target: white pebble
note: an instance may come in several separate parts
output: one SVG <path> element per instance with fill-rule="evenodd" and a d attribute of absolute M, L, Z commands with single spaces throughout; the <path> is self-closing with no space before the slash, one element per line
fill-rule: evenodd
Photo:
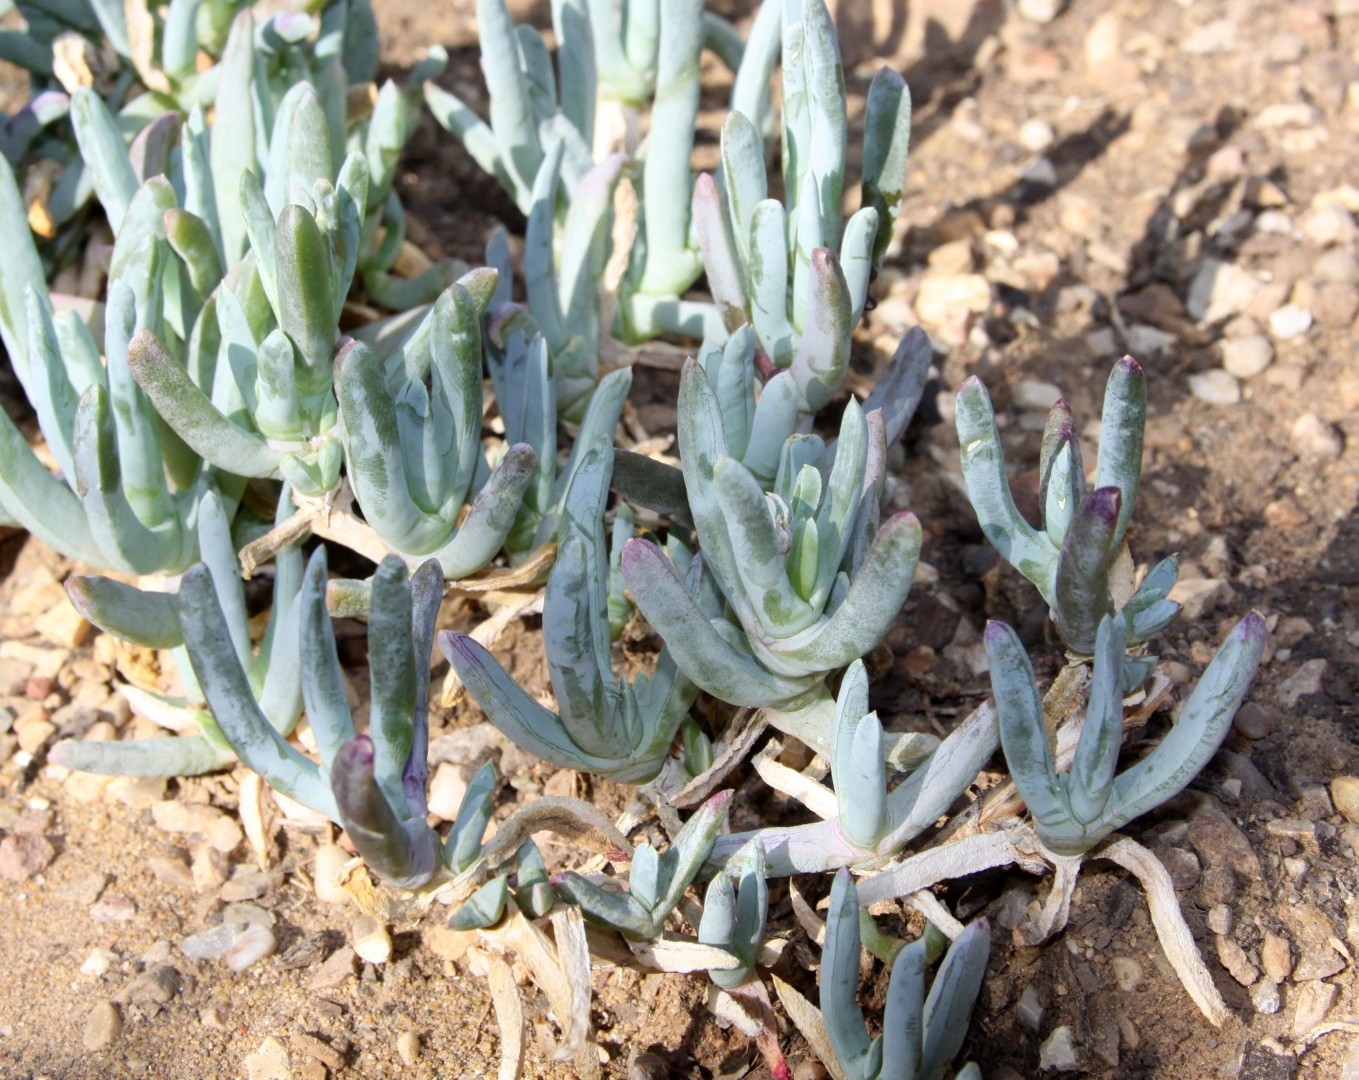
<path fill-rule="evenodd" d="M 231 971 L 242 971 L 264 958 L 273 954 L 277 948 L 277 942 L 271 930 L 260 925 L 252 925 L 245 928 L 223 955 L 222 959 Z"/>
<path fill-rule="evenodd" d="M 1046 413 L 1062 396 L 1061 390 L 1053 384 L 1033 379 L 1021 379 L 1014 385 L 1013 396 L 1014 404 L 1022 410 Z"/>
<path fill-rule="evenodd" d="M 1355 238 L 1356 228 L 1354 218 L 1343 206 L 1332 204 L 1312 212 L 1305 221 L 1304 230 L 1308 239 L 1319 246 L 1325 247 L 1352 244 Z"/>
<path fill-rule="evenodd" d="M 1291 235 L 1293 231 L 1293 225 L 1292 218 L 1286 212 L 1276 209 L 1270 209 L 1264 211 L 1254 218 L 1253 226 L 1256 232 L 1286 235 Z"/>
<path fill-rule="evenodd" d="M 1116 981 L 1120 989 L 1126 992 L 1130 992 L 1136 990 L 1143 980 L 1143 970 L 1141 964 L 1133 957 L 1115 957 L 1112 961 L 1111 966 Z"/>
<path fill-rule="evenodd" d="M 1061 11 L 1064 5 L 1064 0 L 1018 0 L 1018 11 L 1025 18 L 1036 23 L 1045 24 L 1054 20 Z"/>
<path fill-rule="evenodd" d="M 1051 124 L 1044 120 L 1035 117 L 1026 121 L 1020 128 L 1018 132 L 1018 140 L 1025 149 L 1035 153 L 1041 153 L 1047 149 L 1054 143 L 1056 138 L 1054 130 Z"/>
<path fill-rule="evenodd" d="M 118 954 L 107 948 L 98 947 L 93 949 L 80 968 L 81 974 L 94 977 L 100 977 L 107 973 L 119 959 Z"/>
<path fill-rule="evenodd" d="M 349 892 L 340 883 L 340 876 L 344 867 L 349 860 L 349 855 L 336 844 L 325 844 L 318 848 L 313 868 L 313 884 L 315 893 L 318 899 L 325 903 L 346 905 L 351 899 Z"/>
<path fill-rule="evenodd" d="M 1212 404 L 1227 405 L 1237 404 L 1241 398 L 1240 384 L 1236 378 L 1225 370 L 1217 369 L 1189 375 L 1189 381 L 1191 392 L 1196 398 Z"/>
<path fill-rule="evenodd" d="M 380 964 L 386 963 L 390 958 L 392 950 L 392 942 L 386 927 L 371 915 L 362 913 L 355 919 L 352 930 L 352 946 L 358 956 L 369 963 Z"/>
<path fill-rule="evenodd" d="M 194 959 L 215 959 L 224 955 L 233 945 L 241 934 L 241 929 L 235 926 L 220 924 L 185 939 L 181 946 L 181 951 L 187 956 Z"/>
<path fill-rule="evenodd" d="M 1290 340 L 1305 334 L 1313 324 L 1313 314 L 1308 308 L 1295 304 L 1286 304 L 1275 310 L 1269 317 L 1269 330 L 1276 340 Z"/>
<path fill-rule="evenodd" d="M 1252 1001 L 1257 1012 L 1266 1015 L 1271 1015 L 1278 1012 L 1281 1007 L 1281 998 L 1278 984 L 1268 977 L 1262 977 L 1252 989 Z"/>
<path fill-rule="evenodd" d="M 1274 351 L 1273 344 L 1263 335 L 1254 334 L 1225 340 L 1222 344 L 1222 356 L 1223 368 L 1233 376 L 1239 379 L 1247 379 L 1255 377 L 1265 371 L 1273 361 Z"/>

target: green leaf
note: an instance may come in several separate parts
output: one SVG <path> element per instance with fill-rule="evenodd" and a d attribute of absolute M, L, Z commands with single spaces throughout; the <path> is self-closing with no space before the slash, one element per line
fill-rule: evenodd
<path fill-rule="evenodd" d="M 1106 614 L 1100 621 L 1095 645 L 1093 673 L 1082 729 L 1066 784 L 1067 798 L 1072 817 L 1083 826 L 1095 822 L 1105 809 L 1111 792 L 1122 741 L 1122 671 L 1126 637 L 1124 620 Z"/>
<path fill-rule="evenodd" d="M 1000 735 L 1006 763 L 1017 788 L 1040 830 L 1057 834 L 1069 829 L 1070 819 L 1064 786 L 1056 772 L 1043 719 L 1042 706 L 1031 664 L 1014 630 L 994 619 L 986 627 L 985 644 L 990 664 L 991 683 L 999 720 Z"/>
<path fill-rule="evenodd" d="M 174 597 L 165 593 L 148 592 L 109 578 L 77 575 L 67 579 L 66 590 L 73 606 L 87 621 L 118 638 L 149 648 L 169 650 L 183 644 Z"/>
<path fill-rule="evenodd" d="M 1140 483 L 1147 402 L 1146 380 L 1141 367 L 1130 357 L 1125 357 L 1116 363 L 1107 383 L 1100 430 L 1100 441 L 1094 488 L 1117 487 L 1123 496 L 1112 543 L 1116 547 L 1125 533 L 1133 511 Z"/>
<path fill-rule="evenodd" d="M 503 917 L 508 894 L 508 875 L 500 874 L 482 886 L 453 914 L 448 923 L 449 928 L 458 931 L 466 931 L 493 926 Z"/>
<path fill-rule="evenodd" d="M 895 230 L 901 207 L 910 138 L 912 107 L 910 92 L 903 78 L 892 68 L 884 65 L 875 75 L 869 87 L 864 123 L 863 174 L 861 205 L 877 210 L 877 227 L 872 249 L 873 268 L 880 267 Z"/>
<path fill-rule="evenodd" d="M 859 907 L 856 888 L 848 870 L 842 868 L 836 874 L 832 886 L 819 974 L 820 1004 L 827 1034 L 842 1069 L 847 1075 L 860 1076 L 868 1075 L 864 1068 L 871 1046 L 862 1010 L 857 1003 L 860 957 Z"/>
<path fill-rule="evenodd" d="M 920 1080 L 939 1080 L 947 1066 L 959 1052 L 966 1037 L 969 1020 L 986 973 L 990 939 L 989 923 L 984 919 L 978 919 L 968 926 L 951 945 L 940 966 L 924 1004 L 923 1019 L 924 1030 L 920 1068 Z"/>
<path fill-rule="evenodd" d="M 436 835 L 423 821 L 406 823 L 375 778 L 375 753 L 372 741 L 367 736 L 358 736 L 343 745 L 330 771 L 330 778 L 339 818 L 352 842 L 371 870 L 395 888 L 416 889 L 427 883 L 437 868 Z"/>
<path fill-rule="evenodd" d="M 1155 750 L 1117 777 L 1102 824 L 1110 833 L 1166 801 L 1179 792 L 1203 769 L 1222 743 L 1258 669 L 1268 631 L 1260 614 L 1252 610 L 1243 617 L 1218 651 L 1182 708 L 1174 726 Z"/>
<path fill-rule="evenodd" d="M 104 103 L 92 89 L 82 87 L 71 98 L 71 119 L 81 156 L 92 176 L 96 193 L 116 236 L 119 232 L 125 214 L 139 186 L 123 137 L 114 118 Z"/>
<path fill-rule="evenodd" d="M 455 873 L 467 870 L 479 856 L 486 828 L 494 808 L 494 801 L 498 780 L 494 764 L 489 760 L 478 769 L 466 789 L 453 826 L 445 840 L 443 848 L 443 860 Z"/>
<path fill-rule="evenodd" d="M 282 452 L 272 448 L 262 439 L 237 427 L 221 413 L 194 383 L 185 370 L 168 352 L 158 338 L 148 330 L 139 330 L 128 344 L 128 367 L 157 412 L 182 439 L 205 460 L 236 475 L 277 478 Z"/>
<path fill-rule="evenodd" d="M 1015 505 L 1006 475 L 1002 448 L 989 396 L 979 379 L 971 376 L 957 393 L 956 423 L 962 455 L 962 469 L 969 497 L 983 532 L 1001 555 L 1038 587 L 1045 600 L 1051 604 L 1054 596 L 1054 579 L 1057 550 L 1053 544 L 1024 520 Z"/>
<path fill-rule="evenodd" d="M 278 217 L 275 245 L 279 325 L 296 345 L 310 377 L 306 392 L 312 392 L 314 384 L 324 380 L 331 370 L 336 332 L 336 313 L 333 309 L 332 273 L 329 246 L 314 217 L 300 205 L 289 204 Z"/>
<path fill-rule="evenodd" d="M 196 676 L 224 738 L 242 762 L 277 791 L 330 818 L 337 819 L 335 801 L 318 766 L 285 741 L 260 711 L 245 673 L 235 653 L 210 573 L 204 565 L 198 564 L 184 573 L 178 594 L 181 628 Z"/>
<path fill-rule="evenodd" d="M 103 775 L 160 778 L 195 776 L 228 768 L 235 760 L 234 755 L 200 736 L 156 737 L 116 741 L 63 741 L 52 747 L 47 754 L 48 761 L 73 770 Z"/>
<path fill-rule="evenodd" d="M 242 174 L 256 168 L 255 110 L 245 104 L 251 101 L 254 65 L 254 26 L 251 11 L 245 8 L 234 17 L 218 69 L 215 118 L 211 133 L 210 156 L 213 185 L 217 194 L 224 260 L 229 265 L 234 264 L 244 252 L 247 233 L 235 194 L 240 190 Z"/>

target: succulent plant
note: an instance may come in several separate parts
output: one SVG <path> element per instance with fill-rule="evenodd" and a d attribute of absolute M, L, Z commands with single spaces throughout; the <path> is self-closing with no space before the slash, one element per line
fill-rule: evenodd
<path fill-rule="evenodd" d="M 227 269 L 243 254 L 246 232 L 237 196 L 240 174 L 249 170 L 265 175 L 265 188 L 276 214 L 289 181 L 284 140 L 272 138 L 277 128 L 288 129 L 291 104 L 302 84 L 310 86 L 323 103 L 334 167 L 343 160 L 346 143 L 366 156 L 370 173 L 369 227 L 358 262 L 371 296 L 390 307 L 422 289 L 430 299 L 450 278 L 446 267 L 435 267 L 421 282 L 395 281 L 387 274 L 404 240 L 404 214 L 391 189 L 398 154 L 413 130 L 420 84 L 443 69 L 447 58 L 438 46 L 412 73 L 414 91 L 373 84 L 378 61 L 375 18 L 369 0 L 331 0 L 314 13 L 260 10 L 214 2 L 175 0 L 162 12 L 138 0 L 125 6 L 100 0 L 91 4 L 63 4 L 56 19 L 42 18 L 34 55 L 46 57 L 70 97 L 52 90 L 21 126 L 9 160 L 16 165 L 37 131 L 55 126 L 69 112 L 79 145 L 78 155 L 56 135 L 42 140 L 41 153 L 63 169 L 46 201 L 36 204 L 30 220 L 49 237 L 96 193 L 113 221 L 127 201 L 127 179 L 184 171 L 175 189 L 211 187 L 206 202 L 185 206 L 208 224 Z M 104 105 L 117 112 L 117 132 L 96 144 L 88 136 L 93 90 L 85 58 L 63 64 L 79 34 L 97 38 L 101 29 L 124 66 L 108 88 L 99 85 Z M 168 156 L 182 125 L 196 129 L 195 155 L 176 162 Z M 219 101 L 211 136 L 204 125 L 203 110 Z M 123 160 L 124 131 L 133 133 L 130 164 Z M 52 64 L 54 33 L 59 57 Z"/>
<path fill-rule="evenodd" d="M 926 945 L 922 938 L 901 949 L 892 965 L 881 1036 L 870 1040 L 856 997 L 860 966 L 860 910 L 856 887 L 847 869 L 837 872 L 831 893 L 819 981 L 822 1018 L 841 1073 L 851 1080 L 939 1080 L 962 1046 L 975 1002 L 985 975 L 990 939 L 989 925 L 983 918 L 966 927 L 950 946 L 926 995 L 925 989 Z M 958 1073 L 959 1080 L 981 1076 L 973 1065 Z"/>
<path fill-rule="evenodd" d="M 732 793 L 725 790 L 708 799 L 681 828 L 665 852 L 660 854 L 649 843 L 638 844 L 633 853 L 626 894 L 603 887 L 572 871 L 553 876 L 552 883 L 562 896 L 580 906 L 589 919 L 622 933 L 630 941 L 647 941 L 659 936 L 667 917 L 675 908 L 702 867 L 725 818 Z"/>
<path fill-rule="evenodd" d="M 123 691 L 151 720 L 197 734 L 102 742 L 63 742 L 52 749 L 51 760 L 73 769 L 103 774 L 171 777 L 201 774 L 230 766 L 237 758 L 210 713 L 200 707 L 201 696 L 185 651 L 175 594 L 142 590 L 102 576 L 73 576 L 65 585 L 74 607 L 95 626 L 125 641 L 151 648 L 172 650 L 184 688 L 184 698 L 172 700 L 131 686 Z M 268 723 L 285 738 L 291 734 L 303 711 L 299 674 L 298 599 L 302 585 L 303 560 L 299 543 L 281 549 L 275 560 L 273 599 L 265 632 L 257 652 L 252 649 L 243 584 L 223 500 L 214 492 L 208 492 L 198 507 L 198 546 L 229 630 L 230 644 Z M 277 507 L 280 521 L 293 509 L 286 488 Z"/>
<path fill-rule="evenodd" d="M 457 282 L 442 295 L 430 314 L 428 385 L 425 372 L 390 366 L 363 342 L 347 342 L 335 357 L 335 388 L 339 401 L 339 429 L 350 483 L 366 520 L 388 548 L 408 558 L 436 557 L 449 578 L 460 578 L 482 568 L 499 553 L 514 525 L 525 492 L 538 473 L 538 456 L 527 443 L 513 444 L 473 498 L 473 485 L 484 462 L 481 449 L 482 351 L 479 302 Z"/>
<path fill-rule="evenodd" d="M 742 964 L 735 969 L 709 971 L 710 977 L 718 987 L 731 991 L 755 978 L 756 959 L 764 942 L 764 933 L 768 910 L 768 895 L 763 848 L 757 843 L 735 886 L 728 874 L 720 873 L 713 878 L 706 892 L 697 936 L 701 943 L 721 947 L 737 956 Z"/>
<path fill-rule="evenodd" d="M 795 435 L 783 442 L 772 492 L 767 492 L 728 437 L 721 403 L 699 363 L 689 361 L 682 376 L 678 421 L 685 485 L 704 564 L 729 607 L 730 617 L 714 621 L 707 615 L 658 547 L 638 538 L 625 545 L 621 568 L 637 606 L 665 641 L 681 670 L 706 691 L 731 704 L 768 708 L 775 722 L 817 748 L 828 748 L 829 724 L 800 725 L 793 717 L 818 703 L 829 704 L 824 679 L 877 645 L 906 599 L 921 545 L 920 525 L 912 513 L 900 513 L 878 527 L 886 447 L 881 413 L 866 416 L 855 400 L 846 405 L 832 463 L 820 437 Z"/>
<path fill-rule="evenodd" d="M 488 247 L 488 264 L 498 269 L 503 286 L 498 289 L 489 317 L 493 327 L 530 339 L 541 333 L 551 361 L 555 403 L 558 413 L 576 423 L 582 418 L 600 376 L 601 335 L 610 329 L 601 325 L 600 279 L 604 274 L 608 248 L 613 193 L 624 163 L 623 155 L 612 155 L 588 170 L 572 185 L 571 204 L 558 239 L 555 209 L 563 186 L 564 141 L 553 142 L 534 182 L 525 238 L 524 259 L 525 306 L 510 302 L 510 263 L 507 245 L 493 238 Z"/>
<path fill-rule="evenodd" d="M 591 406 L 591 414 L 608 416 L 609 422 L 589 417 L 581 433 L 592 432 L 570 477 L 559 524 L 556 560 L 547 581 L 543 625 L 546 657 L 559 712 L 551 712 L 520 688 L 490 653 L 469 635 L 443 631 L 438 644 L 491 721 L 520 747 L 563 768 L 574 768 L 630 783 L 652 779 L 667 759 L 674 736 L 697 694 L 697 688 L 679 672 L 664 650 L 652 675 L 639 675 L 632 683 L 616 681 L 612 671 L 608 589 L 608 543 L 603 522 L 612 464 L 611 431 L 632 375 L 624 369 L 609 376 Z"/>
<path fill-rule="evenodd" d="M 465 800 L 459 821 L 443 843 L 427 823 L 428 660 L 443 578 L 436 561 L 425 562 L 410 580 L 399 557 L 385 559 L 374 578 L 369 619 L 372 696 L 368 734 L 357 734 L 347 699 L 325 598 L 328 559 L 320 547 L 308 562 L 300 600 L 300 675 L 304 704 L 321 762 L 308 759 L 268 722 L 237 657 L 209 567 L 199 564 L 185 573 L 178 598 L 180 623 L 194 670 L 224 739 L 244 764 L 277 791 L 341 824 L 370 868 L 389 885 L 416 890 L 438 876 L 460 872 L 475 859 L 489 814 L 489 797 Z M 485 778 L 480 786 L 493 789 L 493 781 Z"/>
<path fill-rule="evenodd" d="M 1051 851 L 1064 857 L 1084 854 L 1116 830 L 1177 794 L 1199 773 L 1220 746 L 1255 674 L 1267 634 L 1262 616 L 1251 611 L 1237 624 L 1184 704 L 1170 732 L 1153 751 L 1120 774 L 1116 772 L 1122 738 L 1123 664 L 1128 632 L 1124 620 L 1105 614 L 1097 632 L 1092 678 L 1079 743 L 1069 772 L 1056 772 L 1032 667 L 1014 632 L 999 621 L 988 624 L 985 638 L 1007 767 L 1033 817 L 1040 841 Z"/>
<path fill-rule="evenodd" d="M 843 676 L 835 704 L 828 749 L 834 792 L 803 778 L 781 789 L 823 819 L 809 824 L 767 827 L 719 836 L 709 861 L 729 874 L 746 873 L 753 864 L 751 855 L 758 852 L 762 876 L 779 877 L 851 867 L 877 867 L 938 821 L 974 779 L 997 748 L 995 724 L 973 720 L 962 723 L 941 742 L 927 735 L 896 736 L 889 744 L 876 714 L 868 711 L 868 676 L 862 660 L 854 660 Z M 910 775 L 889 790 L 888 771 L 910 771 Z M 765 774 L 765 780 L 778 788 L 781 774 Z"/>
<path fill-rule="evenodd" d="M 843 75 L 835 29 L 823 0 L 784 0 L 782 34 L 782 167 L 786 206 L 768 196 L 764 143 L 758 119 L 733 110 L 722 127 L 720 180 L 706 174 L 695 183 L 693 215 L 709 285 L 728 330 L 747 323 L 754 327 L 762 354 L 777 368 L 812 366 L 830 375 L 821 382 L 839 384 L 848 359 L 851 334 L 864 309 L 871 277 L 880 266 L 899 214 L 910 131 L 911 99 L 901 76 L 886 66 L 874 78 L 867 97 L 861 207 L 842 227 L 841 195 L 846 173 L 847 124 Z M 814 391 L 802 405 L 813 413 L 829 400 Z"/>
<path fill-rule="evenodd" d="M 0 334 L 60 473 L 50 473 L 9 418 L 0 416 L 0 501 L 12 519 L 58 550 L 97 568 L 144 574 L 179 571 L 193 560 L 196 549 L 195 520 L 203 495 L 216 485 L 230 492 L 228 507 L 232 513 L 239 483 L 205 465 L 185 444 L 164 433 L 161 422 L 130 374 L 135 339 L 177 322 L 195 306 L 193 288 L 170 270 L 163 220 L 174 195 L 165 179 L 150 180 L 128 204 L 112 251 L 108 297 L 103 309 L 103 344 L 74 311 L 56 311 L 44 283 L 42 265 L 24 222 L 22 201 L 8 164 L 0 165 L 0 217 L 13 246 L 0 271 Z"/>
<path fill-rule="evenodd" d="M 1092 654 L 1099 621 L 1116 608 L 1115 589 L 1122 593 L 1117 605 L 1128 620 L 1129 645 L 1139 643 L 1167 626 L 1178 615 L 1179 605 L 1165 598 L 1176 578 L 1176 562 L 1168 559 L 1147 576 L 1140 591 L 1130 596 L 1130 581 L 1118 581 L 1120 552 L 1139 488 L 1146 409 L 1146 386 L 1141 367 L 1129 356 L 1116 363 L 1106 388 L 1094 489 L 1088 489 L 1070 407 L 1061 399 L 1051 409 L 1042 440 L 1039 498 L 1043 523 L 1036 529 L 1023 519 L 1014 502 L 1006 476 L 1001 444 L 990 399 L 980 381 L 971 377 L 958 392 L 956 420 L 968 493 L 982 529 L 1001 555 L 1038 587 L 1063 642 L 1075 653 Z"/>

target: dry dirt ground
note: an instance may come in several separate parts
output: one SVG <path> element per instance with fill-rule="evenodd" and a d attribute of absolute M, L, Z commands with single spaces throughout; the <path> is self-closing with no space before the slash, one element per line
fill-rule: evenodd
<path fill-rule="evenodd" d="M 1117 868 L 1097 863 L 1085 869 L 1066 932 L 1042 948 L 1016 948 L 1008 932 L 1042 885 L 1016 872 L 955 882 L 944 898 L 962 918 L 987 913 L 996 929 L 985 986 L 966 1049 L 990 1080 L 1039 1075 L 1042 1045 L 1056 1071 L 1115 1077 L 1359 1078 L 1356 865 L 1359 831 L 1355 689 L 1359 640 L 1359 429 L 1357 187 L 1349 185 L 1359 136 L 1359 2 L 1074 0 L 1048 22 L 1029 17 L 1052 4 L 938 0 L 897 6 L 841 2 L 853 116 L 879 56 L 906 71 L 916 96 L 916 123 L 903 226 L 855 360 L 866 379 L 904 329 L 921 321 L 938 345 L 937 379 L 894 461 L 896 506 L 911 506 L 926 524 L 925 575 L 876 662 L 875 705 L 890 725 L 943 732 L 986 694 L 978 631 L 990 616 L 1018 624 L 1049 673 L 1057 661 L 1034 592 L 987 550 L 958 486 L 951 396 L 969 373 L 984 377 L 996 402 L 1019 491 L 1036 462 L 1043 410 L 1060 387 L 1075 407 L 1092 452 L 1104 379 L 1116 356 L 1132 351 L 1147 368 L 1151 405 L 1143 488 L 1130 541 L 1140 563 L 1180 552 L 1188 611 L 1158 645 L 1176 683 L 1190 687 L 1230 625 L 1252 606 L 1271 620 L 1269 657 L 1222 752 L 1187 792 L 1130 830 L 1170 868 L 1185 915 L 1233 1015 L 1219 1032 L 1200 1018 L 1162 959 L 1141 893 Z M 70 568 L 22 538 L 6 542 L 0 596 L 0 716 L 0 834 L 55 858 L 26 882 L 0 881 L 0 1075 L 19 1078 L 239 1077 L 266 1039 L 282 1046 L 282 1076 L 469 1077 L 494 1074 L 500 1042 L 488 997 L 435 919 L 396 928 L 394 960 L 374 967 L 346 952 L 353 914 L 318 903 L 308 886 L 316 834 L 271 819 L 271 865 L 260 872 L 235 825 L 238 780 L 224 776 L 165 785 L 70 778 L 43 758 L 52 741 L 100 722 L 138 730 L 112 684 L 114 667 L 138 662 L 99 638 L 70 647 L 59 580 Z M 699 979 L 598 971 L 593 1019 L 610 1076 L 768 1076 L 747 1045 L 705 1015 Z M 474 260 L 494 223 L 523 224 L 450 139 L 426 121 L 413 143 L 401 181 L 427 247 Z M 618 810 L 627 793 L 540 767 L 485 735 L 475 706 L 436 715 L 436 748 L 453 776 L 491 746 L 507 779 L 502 802 L 570 789 Z M 437 40 L 455 57 L 446 83 L 480 104 L 471 5 L 398 2 L 380 4 L 388 61 L 398 70 Z M 244 902 L 273 924 L 280 952 L 239 973 L 184 957 L 180 943 Z M 664 431 L 674 381 L 652 373 L 633 394 L 649 427 Z M 741 775 L 738 820 L 787 820 L 788 809 Z M 501 644 L 534 690 L 546 687 L 532 627 Z M 805 938 L 791 947 L 787 976 L 814 995 Z M 786 886 L 773 888 L 773 924 L 793 928 Z M 530 1075 L 571 1076 L 531 1044 Z M 880 1009 L 885 976 L 875 964 L 865 997 Z M 795 1061 L 807 1048 L 790 1027 L 782 1043 Z M 362 628 L 345 645 L 352 663 L 363 663 Z M 88 1024 L 103 1024 L 104 1048 L 86 1049 Z M 1069 1028 L 1071 1057 L 1053 1058 L 1061 1027 Z M 545 1025 L 541 1004 L 528 990 L 532 1022 Z"/>

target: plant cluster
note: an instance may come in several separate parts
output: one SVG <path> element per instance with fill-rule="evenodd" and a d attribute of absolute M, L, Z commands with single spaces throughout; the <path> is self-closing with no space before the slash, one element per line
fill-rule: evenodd
<path fill-rule="evenodd" d="M 961 1049 L 989 956 L 987 923 L 959 924 L 933 887 L 998 865 L 1054 872 L 1052 896 L 1019 932 L 1033 942 L 1060 930 L 1081 857 L 1114 858 L 1144 880 L 1162 939 L 1195 1002 L 1217 1023 L 1224 1012 L 1175 904 L 1138 846 L 1115 831 L 1184 789 L 1217 749 L 1255 674 L 1266 631 L 1253 612 L 1230 635 L 1156 749 L 1119 772 L 1124 730 L 1164 703 L 1166 682 L 1143 646 L 1178 617 L 1173 557 L 1137 580 L 1126 540 L 1138 492 L 1146 408 L 1145 376 L 1131 357 L 1118 362 L 1107 384 L 1097 466 L 1088 481 L 1070 409 L 1059 401 L 1042 436 L 1039 525 L 1015 509 L 991 403 L 975 378 L 961 388 L 956 413 L 965 487 L 987 538 L 1040 592 L 1066 663 L 1045 695 L 1013 630 L 994 622 L 985 633 L 994 696 L 943 739 L 889 731 L 871 709 L 867 657 L 901 614 L 921 555 L 922 525 L 909 511 L 883 517 L 888 455 L 919 402 L 932 351 L 922 332 L 909 333 L 864 402 L 845 391 L 853 337 L 900 214 L 911 103 L 901 76 L 883 69 L 868 88 L 858 209 L 845 220 L 849 126 L 835 29 L 823 0 L 765 0 L 746 39 L 694 0 L 553 0 L 555 57 L 539 31 L 513 25 L 503 0 L 478 0 L 489 119 L 431 81 L 444 67 L 437 49 L 403 87 L 374 84 L 373 14 L 367 0 L 330 0 L 310 14 L 257 14 L 239 3 L 175 0 L 166 7 L 75 1 L 23 6 L 29 30 L 0 35 L 0 51 L 27 64 L 39 90 L 0 167 L 0 222 L 14 246 L 0 267 L 0 332 L 50 453 L 42 460 L 12 421 L 0 417 L 0 506 L 12 521 L 95 569 L 160 579 L 72 578 L 71 600 L 99 628 L 178 658 L 183 697 L 128 690 L 135 706 L 176 733 L 142 741 L 59 744 L 52 759 L 71 768 L 135 775 L 190 775 L 240 764 L 278 793 L 337 824 L 380 888 L 352 892 L 359 904 L 452 905 L 451 925 L 521 954 L 579 1051 L 583 942 L 649 967 L 710 973 L 714 1008 L 749 1032 L 777 1074 L 782 1065 L 768 984 L 836 1077 L 942 1078 Z M 500 787 L 492 764 L 477 772 L 446 835 L 431 825 L 427 792 L 431 657 L 437 641 L 452 673 L 504 736 L 549 764 L 643 787 L 670 841 L 633 843 L 588 803 L 545 798 L 527 804 L 486 839 Z M 394 169 L 423 101 L 528 217 L 518 280 L 505 233 L 491 236 L 482 269 L 410 258 Z M 48 284 L 63 254 L 29 235 L 40 157 L 101 207 L 114 243 L 98 302 L 80 303 Z M 637 344 L 662 334 L 686 342 L 675 418 L 679 465 L 618 444 Z M 767 923 L 770 880 L 834 872 L 825 927 L 793 889 L 808 932 L 823 933 L 819 1010 L 790 987 Z M 553 705 L 519 685 L 495 655 L 496 616 L 467 632 L 435 631 L 448 587 L 509 612 L 539 610 Z M 817 820 L 731 832 L 723 781 L 754 749 L 753 770 Z M 690 164 L 705 48 L 735 73 L 717 174 L 696 176 Z M 331 619 L 366 618 L 371 675 L 366 720 L 354 713 Z M 871 1040 L 856 1000 L 862 943 L 892 967 L 882 1034 Z M 552 873 L 532 836 L 545 830 L 602 836 L 607 858 Z M 866 905 L 898 899 L 926 915 L 928 932 L 906 945 L 879 932 Z M 308 536 L 349 547 L 378 565 L 370 581 L 331 580 L 324 542 L 303 562 Z M 273 600 L 261 639 L 253 636 L 242 578 L 272 560 Z M 961 800 L 998 749 L 1021 800 Z M 71 57 L 100 55 L 108 41 L 108 78 L 70 87 Z M 816 752 L 801 772 L 782 764 L 767 725 Z M 655 639 L 642 669 L 619 675 L 616 642 Z M 777 134 L 779 181 L 765 167 Z"/>

